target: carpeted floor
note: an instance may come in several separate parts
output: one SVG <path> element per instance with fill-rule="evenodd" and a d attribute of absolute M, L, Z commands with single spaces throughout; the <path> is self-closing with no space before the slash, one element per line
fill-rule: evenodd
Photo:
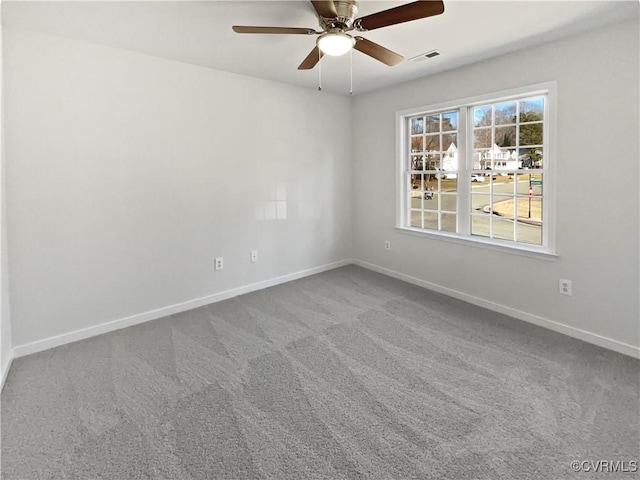
<path fill-rule="evenodd" d="M 638 478 L 631 474 L 572 473 L 571 461 L 638 461 L 639 452 L 639 361 L 356 267 L 349 266 L 16 360 L 2 395 L 2 479 L 65 479 L 298 479 L 517 479 Z"/>

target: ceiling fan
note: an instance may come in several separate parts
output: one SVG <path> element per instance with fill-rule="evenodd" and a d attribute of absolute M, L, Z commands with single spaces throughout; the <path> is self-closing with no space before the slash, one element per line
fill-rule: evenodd
<path fill-rule="evenodd" d="M 394 66 L 401 62 L 404 57 L 361 36 L 352 36 L 347 33 L 353 30 L 363 32 L 441 14 L 445 11 L 442 0 L 426 0 L 416 1 L 356 19 L 358 11 L 357 0 L 318 1 L 310 0 L 317 14 L 321 32 L 308 28 L 271 27 L 255 26 L 232 26 L 233 31 L 237 33 L 260 34 L 284 34 L 319 35 L 314 48 L 298 67 L 300 71 L 314 68 L 324 54 L 335 56 L 343 55 L 353 48 L 389 66 Z"/>

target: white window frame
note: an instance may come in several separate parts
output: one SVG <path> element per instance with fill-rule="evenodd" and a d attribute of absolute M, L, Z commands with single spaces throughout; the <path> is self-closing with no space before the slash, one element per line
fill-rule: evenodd
<path fill-rule="evenodd" d="M 396 229 L 400 232 L 427 238 L 434 238 L 452 242 L 538 257 L 549 258 L 556 256 L 556 214 L 555 209 L 556 167 L 557 81 L 543 83 L 490 93 L 398 111 L 396 115 L 397 144 L 396 173 Z M 545 154 L 542 170 L 544 180 L 542 244 L 537 245 L 472 235 L 470 231 L 471 219 L 471 175 L 473 164 L 473 147 L 468 140 L 472 136 L 473 130 L 472 120 L 468 114 L 470 107 L 490 103 L 498 103 L 522 97 L 532 97 L 538 95 L 546 95 L 543 129 L 543 142 Z M 408 139 L 410 134 L 409 118 L 439 112 L 458 110 L 458 149 L 460 156 L 458 176 L 457 207 L 457 233 L 448 232 L 411 227 L 408 218 L 408 197 L 405 183 L 409 145 Z"/>

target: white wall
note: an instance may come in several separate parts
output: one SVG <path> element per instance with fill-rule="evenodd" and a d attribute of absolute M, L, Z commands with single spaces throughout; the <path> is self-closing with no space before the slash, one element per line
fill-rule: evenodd
<path fill-rule="evenodd" d="M 5 55 L 7 187 L 13 345 L 17 347 L 71 332 L 350 258 L 351 252 L 351 209 L 347 198 L 351 187 L 351 104 L 348 98 L 240 76 L 138 54 L 5 27 Z M 212 265 L 216 256 L 224 257 L 225 269 L 216 273 Z M 260 262 L 251 265 L 248 252 L 259 250 Z"/>
<path fill-rule="evenodd" d="M 398 274 L 408 276 L 459 296 L 597 342 L 631 353 L 640 345 L 638 189 L 639 171 L 639 48 L 638 17 L 630 21 L 584 35 L 511 54 L 403 85 L 356 97 L 354 101 L 354 258 Z M 396 197 L 395 172 L 396 141 L 395 111 L 552 80 L 558 81 L 557 179 L 557 260 L 550 261 L 407 235 L 394 230 Z M 573 280 L 573 297 L 558 295 L 558 278 Z M 392 251 L 385 252 L 383 246 L 386 239 L 392 241 Z"/>
<path fill-rule="evenodd" d="M 20 347 L 61 335 L 178 304 L 353 257 L 361 261 L 517 315 L 555 325 L 636 349 L 639 345 L 638 276 L 638 19 L 597 32 L 506 56 L 396 87 L 349 99 L 65 39 L 4 28 L 6 161 L 8 243 L 10 263 L 13 347 Z M 410 236 L 395 231 L 395 111 L 550 80 L 558 80 L 558 260 L 548 261 Z M 286 190 L 286 219 L 264 219 L 275 215 L 274 195 Z M 559 277 L 574 280 L 574 297 L 562 297 L 556 292 Z M 6 279 L 3 275 L 2 361 L 6 356 Z M 593 170 L 614 157 L 618 161 L 603 179 Z M 212 265 L 214 256 L 225 256 L 225 270 L 214 273 Z M 603 195 L 587 195 L 594 185 L 613 187 Z M 260 263 L 249 264 L 249 250 L 260 251 Z M 393 251 L 384 253 L 383 240 L 392 240 Z M 7 249 L 2 247 L 4 275 Z"/>
<path fill-rule="evenodd" d="M 4 95 L 2 94 L 3 88 L 4 69 L 2 63 L 0 63 L 0 388 L 1 388 L 9 367 L 10 362 L 12 358 L 11 351 L 11 329 L 9 303 L 8 262 L 7 239 L 7 223 L 5 195 L 5 176 L 4 129 Z M 2 31 L 2 27 L 0 22 L 0 58 L 2 58 L 3 50 Z M 0 17 L 2 7 L 0 2 Z"/>

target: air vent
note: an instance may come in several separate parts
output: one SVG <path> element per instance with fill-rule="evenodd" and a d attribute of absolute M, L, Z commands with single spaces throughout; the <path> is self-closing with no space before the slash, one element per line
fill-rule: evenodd
<path fill-rule="evenodd" d="M 410 59 L 410 61 L 417 62 L 424 61 L 424 60 L 433 58 L 441 55 L 441 52 L 438 50 L 431 50 L 433 51 L 426 52 L 414 57 Z"/>

